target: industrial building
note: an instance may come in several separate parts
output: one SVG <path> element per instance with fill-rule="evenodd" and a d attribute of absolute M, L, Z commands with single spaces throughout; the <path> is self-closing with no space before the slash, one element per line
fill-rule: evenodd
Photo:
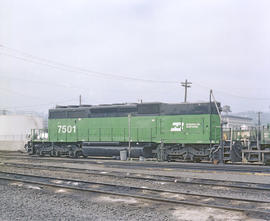
<path fill-rule="evenodd" d="M 233 115 L 222 115 L 222 117 L 223 121 L 227 123 L 227 124 L 224 125 L 225 130 L 227 128 L 232 128 L 244 130 L 248 130 L 250 128 L 255 126 L 252 118 L 246 117 L 237 116 Z"/>
<path fill-rule="evenodd" d="M 12 151 L 23 150 L 24 150 L 24 146 L 28 139 L 31 132 L 31 129 L 43 129 L 43 118 L 39 116 L 32 114 L 22 114 L 11 112 L 5 110 L 1 110 L 3 111 L 0 111 L 0 150 Z"/>

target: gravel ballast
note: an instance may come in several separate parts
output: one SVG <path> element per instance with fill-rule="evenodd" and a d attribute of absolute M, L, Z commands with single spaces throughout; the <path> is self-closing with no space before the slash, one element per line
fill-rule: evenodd
<path fill-rule="evenodd" d="M 49 177 L 53 177 L 67 179 L 72 179 L 81 180 L 100 183 L 105 183 L 124 186 L 142 187 L 146 188 L 155 189 L 168 190 L 176 192 L 190 193 L 197 194 L 202 194 L 212 196 L 221 196 L 232 197 L 242 199 L 249 199 L 264 200 L 269 201 L 270 197 L 270 191 L 255 190 L 243 189 L 239 188 L 221 187 L 220 186 L 212 187 L 207 185 L 203 185 L 197 184 L 170 182 L 157 181 L 134 179 L 130 178 L 105 176 L 105 174 L 94 175 L 92 174 L 83 174 L 71 172 L 63 171 L 57 171 L 37 169 L 31 169 L 11 167 L 4 166 L 0 166 L 0 171 L 33 175 L 39 175 Z"/>
<path fill-rule="evenodd" d="M 177 204 L 164 203 L 132 198 L 78 191 L 33 185 L 17 182 L 6 181 L 0 180 L 0 220 L 104 220 L 127 220 L 131 221 L 136 220 L 181 220 L 200 220 L 204 221 L 221 220 L 266 220 L 257 214 L 245 214 L 241 212 L 230 211 L 205 207 L 196 207 Z M 120 166 L 117 168 L 105 166 L 101 160 L 96 164 L 66 163 L 60 162 L 40 161 L 32 162 L 26 159 L 0 159 L 0 171 L 3 171 L 44 176 L 100 182 L 129 186 L 146 187 L 179 191 L 190 193 L 200 193 L 224 196 L 232 196 L 241 198 L 260 199 L 269 199 L 269 192 L 253 191 L 244 191 L 223 187 L 209 188 L 208 186 L 176 183 L 170 183 L 159 181 L 141 180 L 129 178 L 104 176 L 107 172 L 114 171 L 130 173 L 134 173 L 177 176 L 180 177 L 209 178 L 221 180 L 233 180 L 237 181 L 269 183 L 270 177 L 268 174 L 258 174 L 226 172 L 215 172 L 187 171 L 171 169 L 153 168 L 125 168 Z M 89 169 L 101 171 L 100 175 L 73 173 L 58 171 L 53 171 L 15 167 L 5 165 L 4 162 L 8 163 L 22 163 L 42 165 L 58 166 Z"/>
<path fill-rule="evenodd" d="M 0 206 L 0 219 L 3 220 L 146 220 L 150 218 L 153 220 L 174 220 L 173 216 L 166 213 L 165 214 L 163 208 L 159 209 L 156 205 L 151 206 L 133 199 L 110 196 L 104 196 L 96 194 L 75 193 L 69 190 L 61 189 L 48 191 L 36 186 L 28 185 L 17 183 L 0 185 L 0 193 L 1 197 Z"/>
<path fill-rule="evenodd" d="M 181 221 L 186 220 L 199 220 L 203 221 L 222 220 L 257 220 L 248 217 L 242 213 L 202 207 L 194 207 L 154 202 L 150 201 L 131 198 L 112 196 L 99 194 L 74 191 L 64 189 L 44 188 L 38 186 L 19 183 L 5 182 L 0 182 L 0 193 L 1 197 L 0 206 L 0 220 L 88 220 L 127 220 L 131 221 L 136 220 L 153 220 L 157 221 L 162 220 L 177 220 Z"/>

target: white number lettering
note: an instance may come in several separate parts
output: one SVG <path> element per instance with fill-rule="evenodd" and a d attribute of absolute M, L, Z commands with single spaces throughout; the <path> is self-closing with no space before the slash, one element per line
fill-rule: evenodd
<path fill-rule="evenodd" d="M 67 127 L 68 126 L 64 125 L 62 127 L 62 133 L 66 133 L 67 131 Z"/>
<path fill-rule="evenodd" d="M 57 126 L 58 128 L 58 133 L 73 133 L 71 132 L 76 133 L 76 126 L 74 125 L 75 126 L 69 125 L 59 125 Z"/>
<path fill-rule="evenodd" d="M 71 133 L 72 131 L 72 127 L 73 126 L 69 125 L 67 127 L 67 133 Z"/>

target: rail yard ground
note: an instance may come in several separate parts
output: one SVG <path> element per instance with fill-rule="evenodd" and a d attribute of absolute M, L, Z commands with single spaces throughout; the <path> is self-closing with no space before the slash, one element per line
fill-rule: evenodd
<path fill-rule="evenodd" d="M 138 161 L 122 161 L 103 159 L 80 159 L 37 157 L 17 152 L 0 152 L 0 192 L 1 196 L 0 207 L 0 220 L 7 220 L 106 220 L 270 220 L 270 167 L 264 166 L 253 166 L 233 165 L 219 166 L 206 164 L 177 163 Z"/>

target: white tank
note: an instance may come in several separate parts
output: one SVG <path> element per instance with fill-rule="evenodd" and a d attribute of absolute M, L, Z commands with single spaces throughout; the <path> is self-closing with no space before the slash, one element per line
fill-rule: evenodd
<path fill-rule="evenodd" d="M 31 133 L 31 129 L 43 129 L 43 120 L 41 117 L 26 115 L 11 114 L 7 115 L 0 115 L 0 150 L 13 151 L 24 150 L 24 145 L 27 141 L 30 133 Z"/>

